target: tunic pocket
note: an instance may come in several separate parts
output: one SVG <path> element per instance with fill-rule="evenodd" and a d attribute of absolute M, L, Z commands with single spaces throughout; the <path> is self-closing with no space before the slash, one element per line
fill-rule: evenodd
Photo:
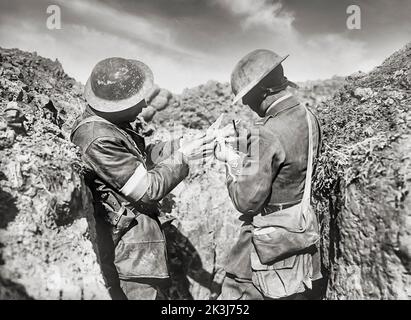
<path fill-rule="evenodd" d="M 312 258 L 310 253 L 295 255 L 289 257 L 271 264 L 262 264 L 254 248 L 253 249 L 251 254 L 252 280 L 255 286 L 267 297 L 275 299 L 286 297 L 306 290 L 306 288 L 311 288 L 311 280 L 313 271 L 312 266 Z"/>
<path fill-rule="evenodd" d="M 138 278 L 169 278 L 167 264 L 166 243 L 164 235 L 157 221 L 147 215 L 141 214 L 136 219 L 138 223 L 125 233 L 119 241 L 115 249 L 115 256 L 114 263 L 118 272 L 120 279 L 127 280 Z"/>

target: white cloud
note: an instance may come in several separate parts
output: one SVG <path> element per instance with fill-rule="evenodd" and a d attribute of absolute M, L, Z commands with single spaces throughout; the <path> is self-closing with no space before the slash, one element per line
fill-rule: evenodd
<path fill-rule="evenodd" d="M 47 30 L 45 22 L 47 17 L 45 9 L 48 4 L 47 0 L 37 0 L 36 5 L 26 11 L 20 9 L 0 11 L 0 46 L 15 47 L 29 51 L 37 51 L 40 55 L 61 61 L 66 72 L 80 81 L 85 82 L 93 67 L 99 60 L 112 56 L 118 56 L 142 60 L 152 68 L 158 85 L 180 93 L 185 88 L 204 83 L 208 80 L 228 81 L 233 67 L 240 58 L 252 50 L 259 48 L 271 49 L 282 55 L 289 53 L 290 57 L 284 63 L 286 75 L 292 80 L 299 81 L 331 77 L 336 74 L 345 75 L 358 70 L 367 71 L 378 64 L 397 47 L 392 48 L 392 40 L 395 36 L 390 36 L 391 46 L 372 47 L 365 40 L 361 41 L 347 34 L 332 33 L 319 35 L 298 32 L 293 25 L 294 16 L 292 12 L 284 11 L 280 3 L 273 3 L 263 0 L 213 0 L 217 10 L 225 10 L 221 17 L 230 15 L 229 19 L 222 26 L 233 23 L 230 27 L 234 32 L 221 28 L 221 34 L 211 33 L 193 22 L 187 23 L 187 30 L 174 28 L 168 19 L 120 11 L 94 0 L 83 1 L 75 0 L 69 1 L 57 0 L 62 9 L 62 30 Z M 178 42 L 178 36 L 190 35 L 194 38 L 195 32 L 202 32 L 203 39 L 209 46 L 208 51 L 203 51 L 197 46 L 195 41 L 182 44 Z M 22 8 L 27 4 L 22 0 L 15 0 Z M 399 45 L 402 38 L 398 36 Z"/>
<path fill-rule="evenodd" d="M 246 28 L 253 26 L 264 26 L 272 31 L 279 32 L 283 32 L 286 30 L 291 30 L 294 19 L 294 13 L 283 10 L 282 3 L 264 0 L 214 0 L 219 4 L 228 9 L 236 15 L 244 16 L 245 18 L 243 25 Z"/>
<path fill-rule="evenodd" d="M 190 58 L 185 59 L 183 55 L 177 58 L 160 50 L 154 51 L 129 38 L 124 38 L 115 34 L 108 33 L 84 26 L 76 25 L 64 25 L 62 30 L 45 32 L 33 27 L 29 21 L 22 22 L 12 17 L 2 20 L 3 25 L 0 29 L 1 46 L 8 47 L 16 47 L 22 50 L 35 51 L 42 56 L 59 60 L 68 74 L 81 82 L 85 83 L 95 64 L 104 58 L 116 56 L 141 60 L 148 64 L 154 73 L 155 81 L 161 86 L 178 93 L 184 88 L 205 82 L 210 79 L 221 79 L 224 75 L 218 70 L 210 67 L 208 63 L 203 61 L 194 61 Z"/>
<path fill-rule="evenodd" d="M 266 39 L 265 43 L 259 42 L 258 46 L 273 50 L 281 55 L 290 54 L 289 58 L 283 63 L 288 77 L 297 81 L 303 81 L 309 79 L 329 78 L 335 75 L 347 75 L 360 69 L 368 71 L 379 62 L 371 58 L 363 41 L 350 39 L 344 34 L 338 34 L 332 33 L 319 35 L 301 34 L 294 28 L 293 23 L 295 17 L 293 12 L 284 10 L 282 3 L 278 1 L 258 0 L 214 0 L 220 5 L 229 10 L 235 15 L 243 17 L 243 26 L 246 30 L 252 27 L 259 29 Z M 250 51 L 257 48 L 250 38 L 249 43 L 244 43 L 244 47 Z"/>
<path fill-rule="evenodd" d="M 148 50 L 163 50 L 169 54 L 173 54 L 187 58 L 198 59 L 202 59 L 202 53 L 194 50 L 186 50 L 177 45 L 174 40 L 172 31 L 166 26 L 156 23 L 142 15 L 138 16 L 122 11 L 121 12 L 103 3 L 96 0 L 90 0 L 86 1 L 80 0 L 72 0 L 68 2 L 64 0 L 56 0 L 56 3 L 62 6 L 62 11 L 68 10 L 71 16 L 76 16 L 78 20 L 83 22 L 79 24 L 86 27 L 92 31 L 102 31 L 116 35 L 125 38 L 129 38 L 141 44 L 146 46 Z M 99 28 L 104 30 L 97 30 Z"/>
<path fill-rule="evenodd" d="M 290 44 L 290 58 L 285 62 L 286 66 L 285 70 L 291 79 L 298 81 L 303 81 L 309 79 L 320 79 L 329 78 L 335 75 L 347 75 L 359 70 L 368 71 L 378 63 L 368 55 L 366 44 L 361 41 L 349 39 L 343 35 L 335 34 L 323 34 L 325 35 L 306 37 L 299 35 L 300 41 L 296 41 Z"/>

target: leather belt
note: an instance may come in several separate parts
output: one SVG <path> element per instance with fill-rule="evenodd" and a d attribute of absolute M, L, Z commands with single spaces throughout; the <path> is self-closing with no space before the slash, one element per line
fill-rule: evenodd
<path fill-rule="evenodd" d="M 272 204 L 268 204 L 261 210 L 261 214 L 262 216 L 266 215 L 279 211 L 289 208 L 298 204 L 302 201 L 301 200 L 297 200 L 297 201 L 288 202 L 286 203 Z"/>

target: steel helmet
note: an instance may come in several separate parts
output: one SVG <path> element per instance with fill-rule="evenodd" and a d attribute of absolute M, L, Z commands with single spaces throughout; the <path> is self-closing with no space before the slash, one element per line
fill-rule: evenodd
<path fill-rule="evenodd" d="M 242 58 L 235 67 L 231 75 L 231 84 L 232 90 L 235 96 L 232 103 L 234 104 L 242 98 L 272 71 L 284 61 L 289 56 L 282 57 L 272 51 L 264 49 L 259 49 L 253 51 Z"/>
<path fill-rule="evenodd" d="M 125 110 L 136 105 L 144 99 L 153 87 L 153 73 L 147 65 L 139 61 L 135 60 L 114 57 L 102 60 L 94 67 L 85 87 L 84 96 L 90 106 L 94 109 L 101 112 L 117 112 Z"/>

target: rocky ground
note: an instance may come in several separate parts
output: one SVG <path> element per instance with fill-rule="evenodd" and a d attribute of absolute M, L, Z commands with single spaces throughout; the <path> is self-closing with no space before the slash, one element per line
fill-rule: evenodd
<path fill-rule="evenodd" d="M 93 222 L 90 194 L 85 186 L 80 173 L 81 167 L 75 147 L 67 141 L 69 131 L 74 119 L 82 110 L 81 86 L 65 74 L 59 62 L 54 62 L 36 55 L 15 50 L 0 49 L 0 99 L 0 238 L 1 245 L 0 274 L 0 298 L 19 297 L 29 297 L 37 299 L 102 299 L 109 298 L 104 285 L 96 255 L 93 249 Z"/>
<path fill-rule="evenodd" d="M 411 43 L 401 50 L 395 53 L 369 74 L 358 73 L 349 77 L 344 87 L 335 94 L 333 98 L 319 105 L 316 111 L 320 118 L 324 134 L 324 142 L 323 151 L 315 180 L 314 191 L 322 224 L 323 244 L 323 264 L 329 276 L 327 299 L 409 299 L 411 295 L 411 199 L 409 195 L 411 184 Z"/>
<path fill-rule="evenodd" d="M 94 246 L 95 234 L 90 195 L 82 180 L 81 167 L 76 149 L 68 141 L 69 128 L 84 106 L 81 85 L 66 75 L 59 63 L 17 50 L 0 49 L 0 298 L 101 299 L 109 298 L 98 266 L 98 252 Z M 356 74 L 345 80 L 337 77 L 329 80 L 300 83 L 300 89 L 295 92 L 303 103 L 316 109 L 323 125 L 325 142 L 315 181 L 315 198 L 322 225 L 322 252 L 325 275 L 330 277 L 327 298 L 405 298 L 409 289 L 409 237 L 406 226 L 409 221 L 410 201 L 407 197 L 409 185 L 409 85 L 410 47 L 393 56 L 370 74 Z M 177 217 L 172 223 L 165 226 L 169 249 L 170 266 L 173 283 L 168 295 L 173 299 L 213 299 L 218 295 L 228 251 L 238 235 L 238 215 L 230 201 L 225 186 L 225 174 L 222 165 L 211 160 L 191 168 L 189 177 L 162 201 L 163 211 Z M 169 137 L 175 131 L 193 134 L 205 129 L 223 112 L 226 124 L 233 119 L 242 119 L 245 126 L 257 119 L 252 113 L 239 104 L 231 106 L 230 85 L 211 81 L 204 85 L 186 90 L 178 96 L 158 87 L 154 88 L 148 99 L 150 106 L 142 113 L 143 133 L 151 142 Z"/>

